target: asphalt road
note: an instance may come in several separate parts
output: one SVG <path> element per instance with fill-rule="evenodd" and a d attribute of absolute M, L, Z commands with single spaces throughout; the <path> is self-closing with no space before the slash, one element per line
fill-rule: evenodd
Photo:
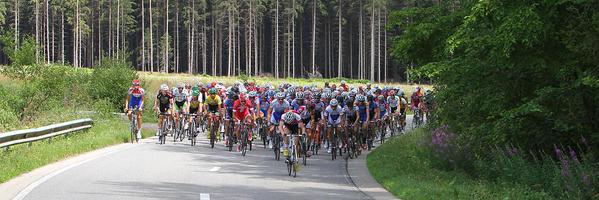
<path fill-rule="evenodd" d="M 39 200 L 62 199 L 75 199 L 79 200 L 98 199 L 197 199 L 205 200 L 214 199 L 364 199 L 369 198 L 354 186 L 346 171 L 346 162 L 343 158 L 332 161 L 330 155 L 322 151 L 308 159 L 307 166 L 302 166 L 296 178 L 288 176 L 284 159 L 276 161 L 272 150 L 263 148 L 262 144 L 258 145 L 244 157 L 239 152 L 228 152 L 221 141 L 211 149 L 205 135 L 201 133 L 197 145 L 192 147 L 187 140 L 180 143 L 173 143 L 171 137 L 164 146 L 157 144 L 157 139 L 153 138 L 144 140 L 132 147 L 84 163 L 56 175 L 34 188 L 24 199 Z"/>

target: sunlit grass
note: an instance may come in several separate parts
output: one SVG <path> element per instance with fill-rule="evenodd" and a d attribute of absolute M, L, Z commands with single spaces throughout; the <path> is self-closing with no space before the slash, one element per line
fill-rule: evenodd
<path fill-rule="evenodd" d="M 9 151 L 0 150 L 0 179 L 0 183 L 5 182 L 19 175 L 33 170 L 39 167 L 55 162 L 83 153 L 116 144 L 129 142 L 130 136 L 128 126 L 128 122 L 122 119 L 110 117 L 106 119 L 95 119 L 93 127 L 89 130 L 72 133 L 68 136 L 60 136 L 47 140 L 33 142 L 31 146 L 27 144 L 22 144 L 10 147 Z M 142 132 L 144 138 L 152 136 L 155 130 L 145 129 Z"/>

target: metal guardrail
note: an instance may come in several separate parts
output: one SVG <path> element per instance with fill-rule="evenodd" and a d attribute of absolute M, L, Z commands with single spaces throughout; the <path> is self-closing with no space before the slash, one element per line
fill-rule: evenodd
<path fill-rule="evenodd" d="M 27 143 L 31 144 L 33 142 L 58 136 L 63 135 L 67 135 L 73 132 L 88 129 L 92 127 L 93 121 L 92 119 L 87 118 L 56 124 L 50 125 L 42 127 L 30 129 L 13 131 L 12 132 L 0 133 L 0 148 L 5 148 L 6 151 L 10 146 L 20 144 Z"/>

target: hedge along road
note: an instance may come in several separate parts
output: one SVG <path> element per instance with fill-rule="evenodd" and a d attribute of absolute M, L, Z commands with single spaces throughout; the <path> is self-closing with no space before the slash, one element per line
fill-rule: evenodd
<path fill-rule="evenodd" d="M 19 194 L 26 199 L 159 199 L 366 199 L 370 198 L 353 185 L 352 180 L 347 176 L 346 163 L 343 159 L 331 160 L 331 156 L 324 151 L 309 158 L 307 166 L 303 166 L 295 179 L 287 175 L 285 161 L 275 161 L 272 149 L 264 149 L 262 145 L 257 145 L 243 157 L 240 153 L 227 151 L 222 142 L 218 143 L 212 150 L 205 135 L 201 133 L 196 146 L 191 147 L 188 140 L 178 143 L 167 140 L 167 144 L 159 145 L 156 138 L 146 139 L 130 148 L 125 148 L 117 152 L 102 156 L 73 167 L 46 180 L 30 190 Z"/>

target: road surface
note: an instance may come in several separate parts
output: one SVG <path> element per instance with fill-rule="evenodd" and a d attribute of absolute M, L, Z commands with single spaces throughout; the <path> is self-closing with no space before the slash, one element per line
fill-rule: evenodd
<path fill-rule="evenodd" d="M 227 151 L 222 142 L 216 144 L 214 149 L 211 149 L 205 135 L 201 133 L 197 145 L 192 147 L 187 140 L 173 144 L 171 137 L 165 145 L 159 145 L 156 138 L 146 139 L 128 148 L 89 161 L 58 174 L 38 185 L 25 195 L 24 199 L 36 200 L 40 199 L 51 200 L 76 199 L 80 200 L 97 199 L 195 199 L 203 200 L 216 199 L 368 199 L 371 198 L 356 188 L 347 173 L 346 162 L 343 158 L 332 161 L 330 155 L 322 151 L 308 159 L 308 166 L 302 166 L 296 178 L 288 176 L 284 159 L 275 162 L 273 151 L 257 144 L 244 158 L 240 153 Z"/>

